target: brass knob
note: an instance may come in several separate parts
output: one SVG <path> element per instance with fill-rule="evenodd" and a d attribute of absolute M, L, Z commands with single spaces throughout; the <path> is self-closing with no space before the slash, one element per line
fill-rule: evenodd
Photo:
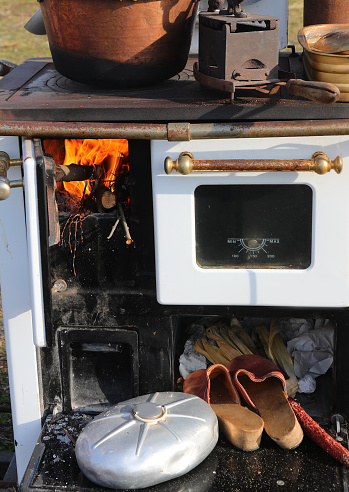
<path fill-rule="evenodd" d="M 7 172 L 11 164 L 12 165 L 18 165 L 22 164 L 22 159 L 10 159 L 9 155 L 5 151 L 0 151 L 0 201 L 6 199 L 10 196 L 11 188 L 23 186 L 22 180 L 15 180 L 10 182 L 7 177 Z"/>
<path fill-rule="evenodd" d="M 1 201 L 6 199 L 10 196 L 11 188 L 10 181 L 6 178 L 2 176 L 0 176 L 0 199 Z"/>
<path fill-rule="evenodd" d="M 194 156 L 188 152 L 182 152 L 176 160 L 177 161 L 173 161 L 170 157 L 165 157 L 164 168 L 166 174 L 170 174 L 174 169 L 181 174 L 186 175 L 192 172 L 193 168 L 192 160 Z"/>
<path fill-rule="evenodd" d="M 338 174 L 342 173 L 343 165 L 343 160 L 341 156 L 337 156 L 332 162 L 330 158 L 328 158 L 326 154 L 322 152 L 315 152 L 312 157 L 313 158 L 315 167 L 314 170 L 317 174 L 323 175 L 332 170 L 333 170 Z"/>
<path fill-rule="evenodd" d="M 10 166 L 10 160 L 9 156 L 6 152 L 0 151 L 0 200 L 4 200 L 8 198 L 10 195 L 11 190 L 10 183 L 10 182 L 7 177 L 7 172 Z"/>

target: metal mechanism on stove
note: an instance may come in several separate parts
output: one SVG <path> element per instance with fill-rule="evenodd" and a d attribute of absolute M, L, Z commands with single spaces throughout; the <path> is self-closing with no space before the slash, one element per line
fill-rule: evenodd
<path fill-rule="evenodd" d="M 247 17 L 247 13 L 242 10 L 241 8 L 241 4 L 243 0 L 228 0 L 228 14 L 232 14 L 237 17 L 242 18 L 243 18 Z"/>
<path fill-rule="evenodd" d="M 209 8 L 209 12 L 201 12 L 199 16 L 199 63 L 194 65 L 194 75 L 197 81 L 204 86 L 228 92 L 233 102 L 236 88 L 259 90 L 265 92 L 273 93 L 284 85 L 290 94 L 304 97 L 308 99 L 330 104 L 337 101 L 340 95 L 337 87 L 332 84 L 291 80 L 296 78 L 295 73 L 281 71 L 279 65 L 279 19 L 275 17 L 270 17 L 258 15 L 251 15 L 241 11 L 241 4 L 243 0 L 228 3 L 228 10 L 222 10 L 218 13 Z"/>
<path fill-rule="evenodd" d="M 0 151 L 0 200 L 5 200 L 10 196 L 11 188 L 16 188 L 23 187 L 23 179 L 10 181 L 7 177 L 7 172 L 10 166 L 19 166 L 23 165 L 23 159 L 10 159 L 9 155 L 4 151 Z M 73 164 L 68 166 L 64 165 L 54 165 L 55 182 L 66 181 L 66 182 L 73 181 L 82 181 L 90 178 L 94 170 L 94 166 L 80 166 Z"/>
<path fill-rule="evenodd" d="M 295 79 L 291 73 L 283 73 L 284 79 L 272 79 L 260 82 L 254 81 L 249 81 L 239 82 L 232 80 L 222 79 L 201 73 L 196 62 L 194 64 L 193 71 L 195 79 L 204 86 L 218 90 L 224 91 L 230 93 L 230 100 L 234 100 L 236 89 L 250 89 L 265 93 L 272 95 L 278 91 L 280 87 L 285 87 L 288 93 L 291 95 L 303 97 L 307 99 L 326 104 L 331 104 L 337 102 L 340 96 L 339 90 L 334 84 L 322 82 L 306 81 L 299 79 Z"/>
<path fill-rule="evenodd" d="M 11 71 L 17 67 L 17 64 L 14 63 L 7 60 L 1 59 L 0 62 L 0 76 L 4 76 L 11 72 Z"/>
<path fill-rule="evenodd" d="M 246 14 L 242 16 L 240 10 L 236 16 L 236 5 L 220 12 L 202 12 L 199 16 L 199 69 L 201 73 L 221 79 L 232 80 L 238 82 L 259 81 L 278 78 L 278 54 L 279 32 L 277 18 Z"/>
<path fill-rule="evenodd" d="M 174 162 L 170 157 L 166 157 L 164 164 L 165 173 L 169 174 L 174 170 L 183 175 L 187 175 L 194 171 L 253 171 L 257 172 L 274 171 L 290 171 L 297 172 L 312 171 L 320 175 L 325 174 L 333 170 L 338 174 L 342 173 L 343 165 L 343 160 L 341 156 L 337 156 L 332 162 L 323 152 L 317 152 L 313 154 L 312 159 L 237 159 L 215 160 L 195 160 L 193 156 L 190 152 L 182 152 Z"/>

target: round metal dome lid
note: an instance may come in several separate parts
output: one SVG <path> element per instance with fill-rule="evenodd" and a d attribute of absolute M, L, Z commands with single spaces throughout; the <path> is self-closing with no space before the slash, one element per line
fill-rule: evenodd
<path fill-rule="evenodd" d="M 182 475 L 198 465 L 214 448 L 218 439 L 218 424 L 216 415 L 208 404 L 200 398 L 189 394 L 173 392 L 165 392 L 145 395 L 120 403 L 98 416 L 84 428 L 77 441 L 75 451 L 78 463 L 84 474 L 94 483 L 111 488 L 128 489 L 148 487 Z"/>
<path fill-rule="evenodd" d="M 158 405 L 152 402 L 144 402 L 139 404 L 134 407 L 132 412 L 134 417 L 139 420 L 146 422 L 156 422 L 160 420 L 165 416 L 167 412 L 166 407 L 162 405 Z"/>

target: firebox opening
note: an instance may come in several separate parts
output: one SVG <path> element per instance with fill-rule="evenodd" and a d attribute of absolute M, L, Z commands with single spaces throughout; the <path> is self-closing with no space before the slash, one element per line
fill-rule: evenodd
<path fill-rule="evenodd" d="M 128 141 L 124 139 L 59 139 L 51 140 L 47 139 L 43 141 L 44 152 L 53 158 L 55 165 L 56 190 L 55 194 L 59 213 L 78 214 L 82 217 L 95 212 L 108 212 L 118 208 L 121 213 L 120 205 L 126 216 L 129 204 L 128 179 L 129 163 L 128 165 L 129 154 Z"/>
<path fill-rule="evenodd" d="M 117 285 L 133 286 L 136 280 L 140 282 L 154 275 L 153 213 L 152 204 L 150 146 L 149 141 L 117 139 L 45 139 L 41 141 L 41 150 L 44 154 L 46 180 L 47 214 L 49 242 L 49 257 L 51 273 L 51 288 L 55 291 L 57 280 L 64 279 L 68 287 L 89 288 L 113 288 Z"/>

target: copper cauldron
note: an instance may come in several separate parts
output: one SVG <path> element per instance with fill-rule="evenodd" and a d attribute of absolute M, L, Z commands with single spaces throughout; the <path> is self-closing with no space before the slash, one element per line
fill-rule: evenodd
<path fill-rule="evenodd" d="M 168 79 L 183 69 L 187 61 L 198 4 L 196 0 L 42 0 L 40 4 L 54 64 L 58 72 L 73 80 L 88 84 L 128 88 L 149 85 Z"/>
<path fill-rule="evenodd" d="M 349 0 L 304 0 L 304 6 L 303 25 L 305 26 L 321 24 L 340 24 L 349 23 Z"/>

